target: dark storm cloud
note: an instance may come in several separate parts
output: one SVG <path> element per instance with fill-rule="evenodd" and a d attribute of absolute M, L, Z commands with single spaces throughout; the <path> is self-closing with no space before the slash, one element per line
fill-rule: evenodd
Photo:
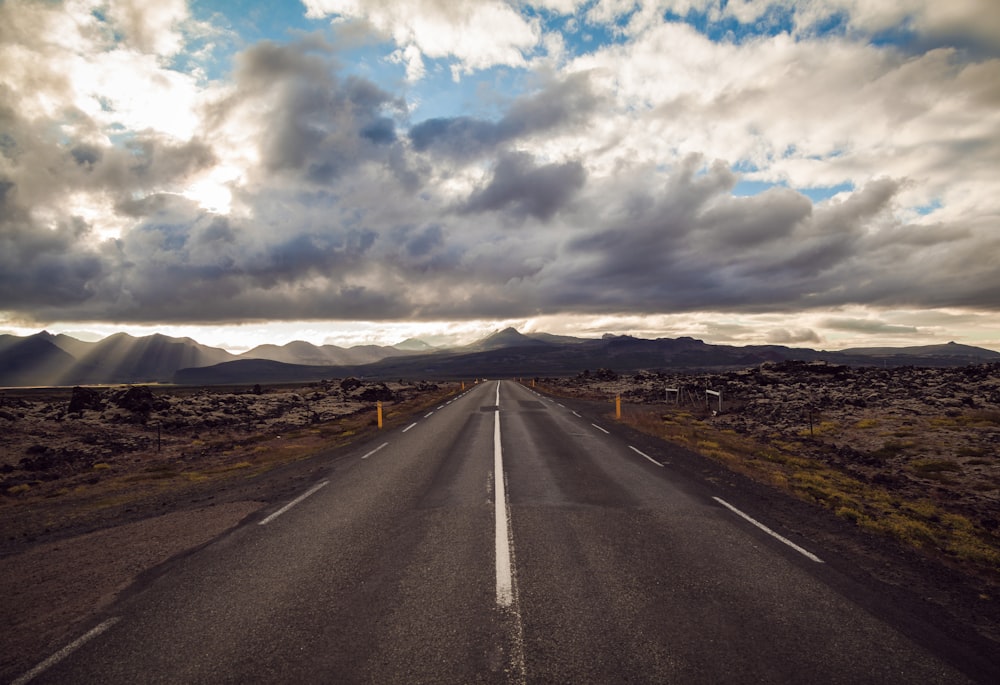
<path fill-rule="evenodd" d="M 651 312 L 723 309 L 750 312 L 784 311 L 875 302 L 914 306 L 933 298 L 956 307 L 983 292 L 995 292 L 1000 276 L 988 267 L 989 258 L 971 259 L 964 251 L 982 243 L 977 240 L 954 241 L 955 227 L 943 228 L 936 242 L 924 233 L 921 248 L 901 251 L 879 237 L 889 230 L 904 230 L 892 214 L 893 200 L 901 184 L 885 179 L 873 181 L 842 201 L 815 206 L 795 191 L 775 190 L 750 198 L 735 198 L 729 192 L 734 180 L 730 171 L 718 165 L 701 168 L 691 159 L 660 189 L 645 188 L 639 177 L 622 181 L 632 192 L 616 194 L 612 186 L 575 202 L 573 220 L 593 227 L 568 242 L 559 262 L 548 266 L 538 278 L 547 288 L 550 307 L 589 312 Z M 954 260 L 958 254 L 967 256 L 966 271 L 938 268 L 942 260 Z"/>
<path fill-rule="evenodd" d="M 585 73 L 568 77 L 512 102 L 496 121 L 464 117 L 424 121 L 403 134 L 404 100 L 361 77 L 343 76 L 329 47 L 311 36 L 294 45 L 256 44 L 237 58 L 232 91 L 209 106 L 206 129 L 187 141 L 172 140 L 150 131 L 132 132 L 110 146 L 82 111 L 68 134 L 53 121 L 26 117 L 0 104 L 0 300 L 5 310 L 40 319 L 205 322 L 257 319 L 388 319 L 511 318 L 553 313 L 662 313 L 704 309 L 767 313 L 868 303 L 887 306 L 1000 306 L 1000 240 L 989 218 L 911 225 L 898 218 L 903 179 L 876 179 L 837 200 L 815 204 L 802 194 L 780 186 L 749 198 L 732 195 L 740 179 L 727 163 L 691 156 L 670 169 L 634 166 L 626 160 L 611 170 L 605 153 L 547 158 L 515 150 L 531 148 L 533 136 L 556 140 L 581 131 L 604 104 Z M 228 153 L 215 139 L 247 141 L 261 166 L 248 165 L 234 191 L 239 211 L 228 217 L 210 213 L 179 194 Z M 98 219 L 80 217 L 67 197 L 89 192 L 115 210 L 114 240 L 97 238 Z M 815 342 L 818 336 L 808 328 L 776 328 L 767 335 L 773 342 Z M 479 168 L 489 169 L 478 187 L 464 185 Z M 871 332 L 907 333 L 886 325 Z M 455 165 L 472 160 L 477 164 L 456 172 Z"/>
<path fill-rule="evenodd" d="M 775 344 L 784 345 L 808 343 L 812 344 L 822 342 L 820 336 L 814 331 L 810 329 L 795 329 L 791 330 L 790 329 L 773 329 L 766 332 L 765 338 L 768 343 Z"/>
<path fill-rule="evenodd" d="M 530 215 L 542 221 L 548 220 L 567 203 L 584 184 L 586 176 L 583 166 L 575 161 L 558 164 L 536 165 L 530 155 L 517 153 L 502 155 L 497 162 L 491 179 L 485 186 L 473 193 L 461 210 L 468 213 L 491 211 L 502 211 L 520 221 Z"/>
<path fill-rule="evenodd" d="M 883 334 L 898 335 L 917 334 L 920 330 L 915 327 L 887 323 L 881 320 L 832 317 L 820 320 L 819 325 L 825 329 L 868 334 Z"/>
<path fill-rule="evenodd" d="M 114 202 L 119 215 L 138 217 L 154 211 L 160 194 L 147 195 L 152 188 L 173 185 L 183 178 L 216 162 L 211 147 L 197 139 L 181 142 L 167 140 L 149 131 L 133 135 L 118 148 L 70 137 L 52 120 L 41 117 L 27 117 L 11 107 L 0 107 L 0 128 L 3 177 L 0 198 L 0 301 L 2 308 L 28 316 L 54 307 L 78 317 L 85 309 L 93 318 L 103 318 L 114 308 L 115 296 L 108 297 L 108 284 L 122 279 L 121 266 L 128 263 L 119 251 L 100 245 L 91 221 L 75 214 L 67 200 L 75 193 L 97 193 Z M 88 136 L 95 127 L 82 112 L 75 113 L 79 135 Z"/>
<path fill-rule="evenodd" d="M 431 152 L 455 159 L 471 159 L 490 153 L 500 146 L 518 138 L 570 127 L 586 121 L 601 101 L 592 91 L 588 74 L 580 73 L 549 85 L 538 92 L 515 100 L 502 118 L 495 122 L 471 117 L 437 118 L 421 122 L 410 129 L 409 136 L 414 149 L 420 152 Z"/>
<path fill-rule="evenodd" d="M 240 112 L 255 111 L 262 120 L 260 148 L 264 168 L 270 172 L 284 172 L 316 184 L 327 184 L 367 162 L 386 164 L 392 161 L 398 173 L 407 173 L 398 156 L 393 158 L 392 148 L 397 142 L 395 121 L 387 114 L 405 112 L 405 103 L 365 79 L 354 76 L 338 78 L 336 62 L 327 46 L 313 38 L 288 46 L 263 41 L 238 56 L 235 74 L 236 89 L 233 96 L 215 106 L 212 117 L 221 124 Z"/>
<path fill-rule="evenodd" d="M 70 217 L 43 228 L 38 226 L 27 209 L 18 202 L 18 189 L 15 183 L 0 179 L 0 303 L 15 311 L 27 309 L 56 302 L 72 305 L 86 301 L 93 294 L 89 284 L 102 275 L 106 268 L 99 256 L 88 249 L 79 249 L 80 240 L 89 232 L 89 227 L 80 218 Z"/>

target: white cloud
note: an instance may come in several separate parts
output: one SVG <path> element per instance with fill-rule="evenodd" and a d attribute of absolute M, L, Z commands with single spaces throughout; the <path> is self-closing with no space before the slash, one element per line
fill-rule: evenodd
<path fill-rule="evenodd" d="M 356 19 L 368 22 L 379 32 L 392 39 L 401 50 L 408 67 L 408 77 L 412 79 L 423 75 L 423 68 L 409 67 L 417 60 L 417 53 L 432 59 L 444 58 L 457 60 L 457 73 L 467 73 L 496 66 L 524 67 L 527 63 L 527 56 L 535 50 L 543 37 L 538 22 L 524 17 L 514 7 L 500 0 L 418 0 L 402 3 L 385 0 L 366 2 L 359 0 L 304 0 L 308 16 L 315 18 L 334 16 L 343 19 Z"/>
<path fill-rule="evenodd" d="M 161 0 L 151 3 L 146 0 L 110 0 L 107 4 L 107 16 L 121 36 L 124 43 L 138 52 L 166 57 L 177 54 L 184 46 L 184 39 L 179 28 L 190 18 L 186 0 Z M 94 9 L 103 10 L 102 4 L 98 4 Z"/>

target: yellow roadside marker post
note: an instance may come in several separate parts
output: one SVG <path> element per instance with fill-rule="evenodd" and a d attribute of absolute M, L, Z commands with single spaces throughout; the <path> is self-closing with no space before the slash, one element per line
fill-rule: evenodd
<path fill-rule="evenodd" d="M 621 398 L 620 394 L 616 396 L 616 401 L 615 399 L 616 409 L 616 419 L 621 419 Z"/>
<path fill-rule="evenodd" d="M 383 417 L 382 402 L 380 399 L 377 403 L 377 424 L 379 429 L 383 429 Z"/>

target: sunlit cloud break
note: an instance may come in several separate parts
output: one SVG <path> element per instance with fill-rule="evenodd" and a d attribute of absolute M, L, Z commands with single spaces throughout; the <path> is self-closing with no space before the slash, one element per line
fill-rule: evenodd
<path fill-rule="evenodd" d="M 871 342 L 901 344 L 957 341 L 1000 349 L 1000 192 L 1000 4 L 974 0 L 720 2 L 703 0 L 622 3 L 612 1 L 332 0 L 274 3 L 7 0 L 0 10 L 0 330 L 176 330 L 239 350 L 249 329 L 283 340 L 395 343 L 412 333 L 464 340 L 509 324 L 570 334 L 694 335 L 710 341 L 840 347 Z"/>

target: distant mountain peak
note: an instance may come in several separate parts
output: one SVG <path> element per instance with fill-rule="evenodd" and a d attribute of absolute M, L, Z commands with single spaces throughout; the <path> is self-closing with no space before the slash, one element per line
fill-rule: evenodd
<path fill-rule="evenodd" d="M 392 346 L 396 349 L 402 351 L 429 351 L 435 348 L 424 341 L 416 338 L 411 337 L 403 341 Z"/>
<path fill-rule="evenodd" d="M 483 350 L 494 350 L 509 347 L 542 346 L 549 345 L 545 342 L 522 334 L 513 327 L 509 327 L 496 332 L 474 343 L 470 346 L 472 349 Z"/>

